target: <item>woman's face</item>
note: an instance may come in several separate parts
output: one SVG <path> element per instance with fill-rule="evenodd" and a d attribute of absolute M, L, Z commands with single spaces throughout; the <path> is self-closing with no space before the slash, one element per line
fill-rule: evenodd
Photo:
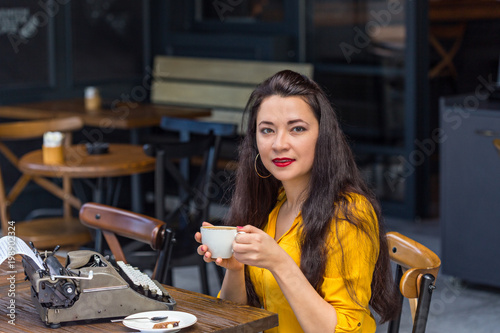
<path fill-rule="evenodd" d="M 315 148 L 319 132 L 319 124 L 309 105 L 301 97 L 282 97 L 274 95 L 264 99 L 257 114 L 256 125 L 256 140 L 261 159 L 267 170 L 272 173 L 274 177 L 283 182 L 305 182 L 306 185 L 309 180 L 315 154 Z"/>

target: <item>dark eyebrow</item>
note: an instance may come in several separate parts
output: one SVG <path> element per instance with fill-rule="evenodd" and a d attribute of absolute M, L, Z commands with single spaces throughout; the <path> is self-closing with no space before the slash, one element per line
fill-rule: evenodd
<path fill-rule="evenodd" d="M 301 119 L 294 119 L 287 122 L 288 125 L 292 125 L 298 123 L 303 123 L 307 124 L 307 122 Z M 270 121 L 261 121 L 258 125 L 258 126 L 263 125 L 274 125 L 274 123 Z"/>
<path fill-rule="evenodd" d="M 306 123 L 306 124 L 308 123 L 301 119 L 293 119 L 295 120 L 291 120 L 287 122 L 288 125 L 292 125 L 296 123 Z"/>
<path fill-rule="evenodd" d="M 274 123 L 270 121 L 261 121 L 258 125 L 258 126 L 263 125 L 274 125 Z"/>

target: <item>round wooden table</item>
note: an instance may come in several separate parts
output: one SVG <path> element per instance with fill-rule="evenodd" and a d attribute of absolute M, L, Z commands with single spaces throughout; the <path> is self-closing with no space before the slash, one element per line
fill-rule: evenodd
<path fill-rule="evenodd" d="M 68 176 L 71 178 L 93 178 L 125 176 L 153 171 L 155 168 L 155 158 L 147 155 L 143 151 L 142 146 L 130 144 L 109 144 L 109 153 L 101 154 L 89 155 L 85 145 L 81 144 L 71 146 L 65 150 L 65 164 L 61 165 L 48 165 L 43 163 L 42 149 L 36 150 L 27 154 L 20 160 L 19 165 L 20 169 L 25 173 L 33 175 L 49 177 L 59 177 Z"/>
<path fill-rule="evenodd" d="M 65 163 L 61 165 L 52 165 L 44 164 L 42 150 L 36 150 L 26 154 L 19 160 L 19 167 L 22 172 L 29 175 L 63 179 L 63 189 L 54 184 L 52 190 L 61 194 L 65 201 L 65 205 L 70 205 L 77 209 L 81 208 L 81 201 L 71 193 L 71 179 L 80 178 L 95 178 L 99 179 L 123 176 L 129 176 L 153 171 L 155 168 L 155 158 L 147 155 L 144 152 L 142 146 L 130 144 L 110 144 L 108 153 L 101 154 L 89 155 L 84 144 L 70 146 L 65 149 Z M 94 193 L 93 201 L 102 203 L 102 182 L 98 180 L 98 184 Z M 96 232 L 95 246 L 97 251 L 101 253 L 102 245 L 102 237 L 100 232 Z"/>

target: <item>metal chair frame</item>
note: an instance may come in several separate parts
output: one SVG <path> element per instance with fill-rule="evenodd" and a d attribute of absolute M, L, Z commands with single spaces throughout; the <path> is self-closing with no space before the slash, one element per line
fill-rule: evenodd
<path fill-rule="evenodd" d="M 156 218 L 166 221 L 171 227 L 176 226 L 175 231 L 173 255 L 170 268 L 186 266 L 197 266 L 199 270 L 202 293 L 209 294 L 209 288 L 206 263 L 196 252 L 196 244 L 193 237 L 203 221 L 208 221 L 210 205 L 213 199 L 213 178 L 219 153 L 222 138 L 236 135 L 237 125 L 226 123 L 205 122 L 193 120 L 163 117 L 160 126 L 165 131 L 178 133 L 178 139 L 161 141 L 157 143 L 144 145 L 146 153 L 156 156 L 155 187 L 155 210 Z M 167 213 L 164 205 L 166 181 L 167 175 L 175 181 L 179 202 L 174 209 Z M 173 283 L 171 268 L 168 273 L 167 285 Z M 190 175 L 192 167 L 197 169 L 197 175 Z M 223 277 L 223 272 L 218 268 L 219 279 Z M 196 159 L 196 163 L 191 162 Z"/>
<path fill-rule="evenodd" d="M 397 232 L 388 232 L 387 237 L 390 257 L 392 261 L 396 263 L 395 282 L 399 288 L 400 292 L 400 301 L 402 305 L 405 297 L 409 299 L 413 323 L 412 333 L 424 333 L 425 331 L 433 292 L 435 288 L 435 283 L 441 264 L 439 257 L 433 252 L 421 244 Z M 388 324 L 388 333 L 398 333 L 401 319 L 401 312 L 396 318 Z"/>

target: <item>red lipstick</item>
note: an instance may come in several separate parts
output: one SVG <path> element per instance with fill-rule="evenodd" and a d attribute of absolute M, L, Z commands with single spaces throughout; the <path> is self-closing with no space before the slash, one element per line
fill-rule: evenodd
<path fill-rule="evenodd" d="M 279 167 L 285 167 L 291 164 L 295 161 L 294 159 L 290 159 L 290 158 L 285 157 L 283 158 L 276 158 L 272 160 L 275 165 Z"/>

